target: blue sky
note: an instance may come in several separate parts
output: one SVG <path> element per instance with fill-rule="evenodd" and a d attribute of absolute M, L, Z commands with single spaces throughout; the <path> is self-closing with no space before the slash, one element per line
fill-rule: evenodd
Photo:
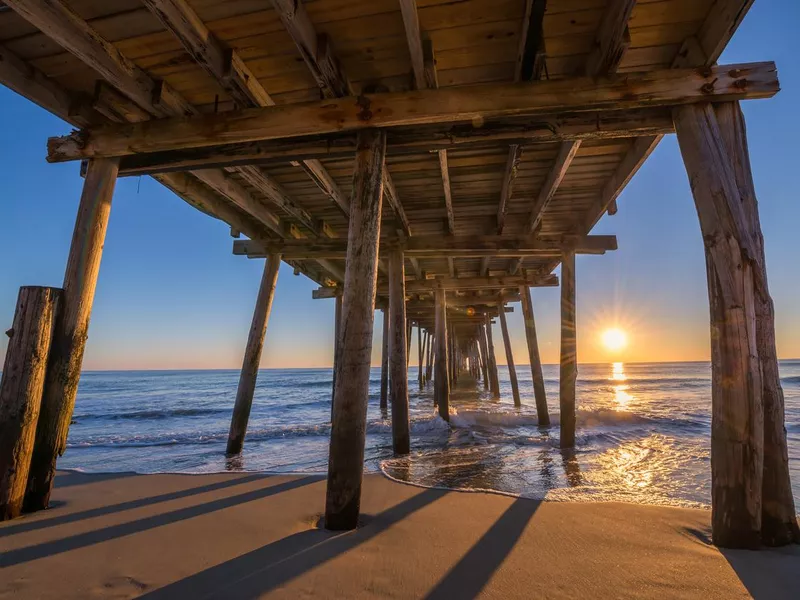
<path fill-rule="evenodd" d="M 107 237 L 84 365 L 85 369 L 185 368 L 239 368 L 263 263 L 233 256 L 227 226 L 193 209 L 148 177 L 118 181 Z M 706 360 L 709 356 L 708 310 L 703 249 L 697 218 L 675 136 L 666 137 L 619 199 L 619 214 L 602 220 L 593 232 L 617 234 L 620 249 L 605 256 L 578 257 L 577 276 L 579 360 Z M 800 156 L 794 141 L 800 137 L 800 69 L 796 60 L 800 2 L 763 0 L 756 2 L 720 62 L 776 61 L 783 91 L 771 100 L 744 102 L 752 160 L 765 237 L 770 285 L 776 306 L 778 350 L 781 358 L 800 357 L 800 243 L 797 228 L 800 218 L 796 177 Z M 4 167 L 0 195 L 0 326 L 10 327 L 20 285 L 60 286 L 82 183 L 77 164 L 50 165 L 44 161 L 46 137 L 67 133 L 69 126 L 0 85 L 0 142 Z M 262 367 L 323 366 L 331 364 L 333 336 L 333 300 L 311 300 L 315 284 L 282 265 L 262 362 Z M 551 288 L 532 291 L 544 362 L 557 362 L 559 341 L 559 291 Z M 624 328 L 629 334 L 629 347 L 619 355 L 608 354 L 598 343 L 599 332 L 613 324 Z M 509 321 L 517 365 L 528 361 L 518 304 Z M 380 317 L 377 313 L 373 364 L 379 364 Z M 0 342 L 0 357 L 5 354 L 6 338 Z"/>

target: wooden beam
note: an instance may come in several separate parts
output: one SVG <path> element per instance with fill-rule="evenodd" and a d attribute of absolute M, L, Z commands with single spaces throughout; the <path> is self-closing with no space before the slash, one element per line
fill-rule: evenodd
<path fill-rule="evenodd" d="M 484 331 L 486 336 L 489 361 L 489 366 L 490 386 L 493 398 L 500 398 L 499 376 L 497 369 L 497 363 L 495 350 L 493 342 L 492 325 L 491 317 L 488 314 L 484 316 L 485 321 L 484 326 Z"/>
<path fill-rule="evenodd" d="M 595 37 L 594 46 L 587 61 L 586 74 L 591 77 L 615 72 L 630 44 L 630 34 L 628 30 L 628 22 L 637 0 L 611 0 L 605 8 L 601 22 Z"/>
<path fill-rule="evenodd" d="M 382 411 L 388 410 L 388 392 L 389 370 L 389 312 L 387 308 L 382 308 L 383 325 L 381 369 L 381 381 L 379 406 Z"/>
<path fill-rule="evenodd" d="M 519 290 L 525 327 L 527 345 L 528 349 L 537 413 L 539 427 L 546 427 L 550 425 L 550 419 L 548 411 L 543 374 L 539 350 L 532 301 L 529 287 L 522 286 Z"/>
<path fill-rule="evenodd" d="M 384 240 L 380 251 L 390 251 L 394 248 L 402 248 L 407 258 L 472 257 L 486 257 L 515 255 L 524 256 L 549 256 L 571 250 L 583 254 L 599 254 L 617 249 L 617 238 L 613 235 L 566 236 L 555 238 L 519 237 L 488 235 L 467 235 L 450 237 L 432 236 L 413 237 L 402 241 Z M 233 240 L 233 254 L 246 255 L 252 258 L 262 258 L 270 253 L 279 252 L 285 256 L 296 259 L 341 258 L 347 251 L 347 241 L 339 239 L 308 239 L 296 240 L 283 239 L 270 241 L 242 240 Z"/>
<path fill-rule="evenodd" d="M 281 260 L 281 256 L 276 254 L 268 257 L 264 269 L 246 345 L 229 432 L 226 450 L 227 455 L 241 454 L 245 437 L 258 375 L 259 365 L 272 306 Z"/>
<path fill-rule="evenodd" d="M 349 216 L 349 201 L 340 189 L 333 178 L 318 159 L 307 159 L 298 164 L 326 195 L 336 204 L 344 215 Z"/>
<path fill-rule="evenodd" d="M 494 254 L 492 254 L 483 257 L 481 261 L 479 272 L 481 277 L 488 277 L 488 269 L 490 261 Z"/>
<path fill-rule="evenodd" d="M 434 401 L 438 408 L 438 414 L 444 421 L 449 421 L 449 406 L 450 388 L 448 368 L 448 349 L 447 304 L 447 299 L 443 290 L 437 290 L 435 296 L 435 336 L 436 342 L 435 347 L 434 382 Z"/>
<path fill-rule="evenodd" d="M 392 437 L 393 450 L 395 455 L 409 454 L 410 449 L 409 399 L 408 392 L 408 344 L 410 340 L 406 324 L 404 269 L 404 261 L 402 251 L 396 250 L 390 254 L 388 259 L 389 299 L 389 367 Z"/>
<path fill-rule="evenodd" d="M 546 52 L 544 40 L 543 22 L 547 4 L 546 0 L 527 0 L 525 13 L 522 23 L 522 29 L 520 37 L 520 46 L 516 63 L 515 74 L 515 81 L 523 81 L 538 80 L 542 78 L 546 67 Z"/>
<path fill-rule="evenodd" d="M 55 162 L 102 156 L 123 156 L 134 154 L 352 131 L 371 127 L 390 128 L 405 126 L 463 122 L 504 117 L 534 117 L 553 113 L 602 111 L 611 106 L 616 110 L 658 106 L 674 106 L 698 102 L 737 100 L 772 97 L 779 89 L 776 67 L 770 62 L 709 67 L 705 69 L 675 69 L 592 78 L 565 79 L 505 84 L 489 84 L 381 94 L 243 110 L 236 113 L 211 115 L 105 127 L 49 139 L 48 144 L 48 161 Z"/>
<path fill-rule="evenodd" d="M 573 141 L 569 142 L 562 142 L 553 165 L 539 192 L 531 211 L 525 230 L 526 235 L 533 235 L 540 222 L 545 211 L 556 193 L 581 145 L 581 141 Z"/>
<path fill-rule="evenodd" d="M 445 204 L 447 219 L 447 230 L 450 235 L 455 235 L 455 220 L 452 200 L 450 179 L 447 155 L 446 150 L 439 150 L 438 155 L 445 199 Z"/>
<path fill-rule="evenodd" d="M 475 277 L 450 279 L 414 280 L 406 283 L 406 293 L 417 293 L 441 289 L 447 291 L 516 288 L 521 285 L 527 284 L 533 287 L 550 287 L 558 285 L 558 278 L 554 275 L 547 275 L 539 277 L 525 276 Z"/>
<path fill-rule="evenodd" d="M 369 390 L 370 368 L 382 199 L 386 137 L 382 131 L 366 130 L 359 137 L 359 146 L 355 163 L 348 235 L 348 251 L 342 310 L 341 355 L 337 370 L 330 444 L 325 520 L 325 527 L 330 530 L 348 530 L 356 528 L 359 516 Z"/>
<path fill-rule="evenodd" d="M 676 66 L 682 67 L 689 66 L 711 66 L 718 60 L 727 44 L 753 4 L 754 0 L 716 0 L 712 5 L 697 35 L 689 37 L 683 44 L 676 60 Z"/>
<path fill-rule="evenodd" d="M 65 272 L 62 297 L 51 345 L 41 406 L 24 505 L 27 512 L 47 508 L 55 476 L 57 459 L 65 450 L 76 397 L 101 259 L 116 180 L 118 161 L 111 159 L 98 159 L 89 163 L 79 205 Z"/>
<path fill-rule="evenodd" d="M 424 89 L 428 87 L 426 79 L 425 64 L 423 48 L 423 43 L 417 11 L 416 0 L 398 0 L 399 2 L 405 30 L 406 37 L 416 89 Z"/>
<path fill-rule="evenodd" d="M 509 150 L 504 172 L 497 217 L 497 230 L 498 234 L 502 234 L 504 229 L 506 214 L 511 197 L 513 193 L 513 186 L 517 175 L 519 163 L 522 155 L 522 148 L 518 145 L 513 144 L 509 146 Z"/>
<path fill-rule="evenodd" d="M 395 156 L 447 149 L 496 149 L 498 144 L 512 143 L 524 146 L 568 140 L 602 140 L 656 135 L 675 132 L 669 108 L 656 107 L 617 111 L 612 110 L 564 115 L 542 115 L 522 121 L 515 118 L 492 119 L 476 124 L 441 123 L 429 126 L 401 128 L 387 130 L 387 154 Z M 128 155 L 121 163 L 121 175 L 134 175 L 187 170 L 195 168 L 260 164 L 283 164 L 289 161 L 317 158 L 351 158 L 355 149 L 355 131 L 294 139 L 272 140 L 207 146 L 170 151 Z"/>
<path fill-rule="evenodd" d="M 406 236 L 411 236 L 411 227 L 407 216 L 403 208 L 393 182 L 388 172 L 388 169 L 384 169 L 384 199 L 388 202 L 401 225 L 402 231 Z"/>

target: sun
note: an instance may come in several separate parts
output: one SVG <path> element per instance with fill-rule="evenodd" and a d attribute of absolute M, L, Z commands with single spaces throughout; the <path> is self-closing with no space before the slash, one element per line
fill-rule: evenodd
<path fill-rule="evenodd" d="M 601 339 L 604 347 L 611 352 L 618 352 L 624 349 L 627 345 L 627 334 L 622 329 L 616 328 L 610 328 L 603 331 L 601 335 Z"/>

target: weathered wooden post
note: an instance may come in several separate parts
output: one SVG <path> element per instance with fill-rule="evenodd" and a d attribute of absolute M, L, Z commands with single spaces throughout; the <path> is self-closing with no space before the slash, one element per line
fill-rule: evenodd
<path fill-rule="evenodd" d="M 764 412 L 762 398 L 761 368 L 756 331 L 756 297 L 766 289 L 760 265 L 761 256 L 755 244 L 731 161 L 713 108 L 709 103 L 677 108 L 673 114 L 679 143 L 695 201 L 706 251 L 711 324 L 712 388 L 712 538 L 718 546 L 756 548 L 761 544 L 762 492 L 764 465 Z"/>
<path fill-rule="evenodd" d="M 438 289 L 435 292 L 435 345 L 436 351 L 434 383 L 434 394 L 439 414 L 444 420 L 449 421 L 449 398 L 450 390 L 448 360 L 448 346 L 447 341 L 448 337 L 446 311 L 446 298 L 444 290 Z"/>
<path fill-rule="evenodd" d="M 495 351 L 493 341 L 491 317 L 486 315 L 485 331 L 486 331 L 487 342 L 489 361 L 489 365 L 490 385 L 493 397 L 498 399 L 500 396 L 499 377 Z"/>
<path fill-rule="evenodd" d="M 433 333 L 430 333 L 428 339 L 427 363 L 426 366 L 426 383 L 432 380 L 433 373 L 433 362 L 435 346 L 435 337 Z"/>
<path fill-rule="evenodd" d="M 525 324 L 526 338 L 531 368 L 533 385 L 539 426 L 549 426 L 550 422 L 545 391 L 543 374 L 538 345 L 530 288 L 525 285 L 520 287 L 521 303 Z"/>
<path fill-rule="evenodd" d="M 498 306 L 498 312 L 500 320 L 504 343 L 505 352 L 511 385 L 514 404 L 517 408 L 521 406 L 517 376 L 514 361 L 511 343 L 505 313 L 505 306 L 502 304 Z"/>
<path fill-rule="evenodd" d="M 241 373 L 230 426 L 226 452 L 230 455 L 239 454 L 242 450 L 252 405 L 258 374 L 260 360 L 274 296 L 281 259 L 280 254 L 270 254 L 267 259 L 264 269 L 246 345 Z"/>
<path fill-rule="evenodd" d="M 481 356 L 481 367 L 483 375 L 483 382 L 484 390 L 489 390 L 490 382 L 489 374 L 488 355 L 486 336 L 486 328 L 484 324 L 479 326 L 478 335 L 478 339 Z"/>
<path fill-rule="evenodd" d="M 561 344 L 559 390 L 560 412 L 560 448 L 574 448 L 575 440 L 576 412 L 576 391 L 577 369 L 576 334 L 575 273 L 575 252 L 567 252 L 562 256 L 561 279 Z"/>
<path fill-rule="evenodd" d="M 762 374 L 762 398 L 764 410 L 764 456 L 761 537 L 763 543 L 768 546 L 777 546 L 793 543 L 800 543 L 800 532 L 797 521 L 790 477 L 785 422 L 784 396 L 781 388 L 775 339 L 774 306 L 768 290 L 765 253 L 757 200 L 751 169 L 744 117 L 737 102 L 715 104 L 715 111 L 725 145 L 732 164 L 744 211 L 757 255 L 753 265 L 764 285 L 759 287 L 755 298 L 756 342 Z"/>
<path fill-rule="evenodd" d="M 32 511 L 47 508 L 55 474 L 57 458 L 63 454 L 73 413 L 99 270 L 119 163 L 118 159 L 97 158 L 89 161 L 75 224 L 65 273 L 62 296 L 53 332 L 42 399 L 23 510 Z"/>
<path fill-rule="evenodd" d="M 417 338 L 418 344 L 418 383 L 420 391 L 424 388 L 423 368 L 423 361 L 424 349 L 423 342 L 422 329 L 419 325 L 417 329 L 418 334 Z"/>
<path fill-rule="evenodd" d="M 19 292 L 13 324 L 7 334 L 10 338 L 0 383 L 0 521 L 15 518 L 21 514 L 39 416 L 51 340 L 61 289 L 42 287 L 22 287 Z"/>
<path fill-rule="evenodd" d="M 331 403 L 331 416 L 333 413 L 333 398 L 335 390 L 336 376 L 336 367 L 339 359 L 340 347 L 339 343 L 340 329 L 342 298 L 341 294 L 338 294 L 335 298 L 334 349 L 332 380 Z"/>
<path fill-rule="evenodd" d="M 383 324 L 381 369 L 380 408 L 384 412 L 388 407 L 388 392 L 389 370 L 389 312 L 385 307 L 382 311 Z"/>
<path fill-rule="evenodd" d="M 341 345 L 341 359 L 338 366 L 330 444 L 326 501 L 325 526 L 331 530 L 345 530 L 356 528 L 359 515 L 365 440 L 375 299 L 386 139 L 385 132 L 366 128 L 358 133 L 350 210 L 340 341 Z"/>
<path fill-rule="evenodd" d="M 389 363 L 390 367 L 392 427 L 393 450 L 395 454 L 408 454 L 410 449 L 407 359 L 406 325 L 404 268 L 402 251 L 396 250 L 390 253 L 388 261 L 390 335 L 389 340 Z"/>

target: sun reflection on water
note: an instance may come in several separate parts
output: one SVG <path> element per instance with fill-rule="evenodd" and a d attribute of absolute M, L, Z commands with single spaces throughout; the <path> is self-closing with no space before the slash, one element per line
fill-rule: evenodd
<path fill-rule="evenodd" d="M 614 402 L 614 409 L 618 411 L 626 409 L 635 398 L 629 392 L 630 387 L 627 383 L 627 376 L 624 369 L 624 363 L 620 362 L 616 362 L 612 364 L 612 372 L 610 380 L 615 383 L 613 384 Z"/>

